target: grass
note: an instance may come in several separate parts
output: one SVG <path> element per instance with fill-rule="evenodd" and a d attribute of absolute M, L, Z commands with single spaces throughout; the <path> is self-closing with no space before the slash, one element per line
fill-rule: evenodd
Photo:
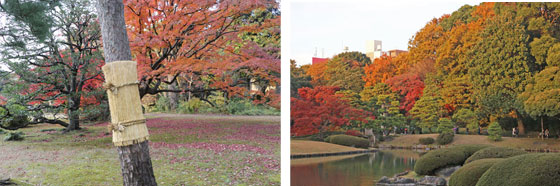
<path fill-rule="evenodd" d="M 501 147 L 509 147 L 521 149 L 541 149 L 560 150 L 560 140 L 554 139 L 548 139 L 526 138 L 522 138 L 502 137 L 502 141 L 495 142 L 488 140 L 488 137 L 483 135 L 468 135 L 456 134 L 452 143 L 448 145 L 471 144 L 483 144 Z M 436 138 L 438 134 L 419 134 L 417 135 L 402 135 L 397 137 L 390 141 L 386 141 L 381 143 L 383 145 L 390 145 L 400 147 L 407 147 L 417 145 L 419 144 L 419 139 L 425 137 L 429 137 Z"/>
<path fill-rule="evenodd" d="M 157 182 L 161 185 L 280 185 L 280 118 L 276 116 L 259 116 L 255 117 L 237 116 L 158 114 L 149 114 L 147 122 L 150 133 L 150 152 Z M 67 185 L 123 185 L 117 151 L 111 142 L 111 137 L 106 128 L 107 123 L 100 123 L 84 126 L 83 130 L 63 134 L 56 130 L 52 131 L 44 131 L 44 129 L 57 129 L 62 127 L 44 124 L 21 130 L 25 133 L 25 140 L 18 142 L 0 142 L 0 179 L 9 178 L 32 185 L 59 185 L 63 183 Z"/>
<path fill-rule="evenodd" d="M 328 153 L 354 151 L 365 150 L 363 149 L 356 148 L 345 146 L 339 145 L 323 142 L 314 141 L 300 140 L 291 140 L 291 155 L 302 154 Z"/>

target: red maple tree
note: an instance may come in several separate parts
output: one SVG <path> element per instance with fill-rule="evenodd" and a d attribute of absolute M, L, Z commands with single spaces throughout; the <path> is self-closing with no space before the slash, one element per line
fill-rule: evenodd
<path fill-rule="evenodd" d="M 354 108 L 344 100 L 340 99 L 342 95 L 336 93 L 339 89 L 338 87 L 320 86 L 312 89 L 307 87 L 301 88 L 298 91 L 300 98 L 291 98 L 291 115 L 293 123 L 291 127 L 291 132 L 292 136 L 298 136 L 316 134 L 334 130 L 338 127 L 349 124 L 351 120 L 365 122 L 370 113 L 362 110 Z"/>

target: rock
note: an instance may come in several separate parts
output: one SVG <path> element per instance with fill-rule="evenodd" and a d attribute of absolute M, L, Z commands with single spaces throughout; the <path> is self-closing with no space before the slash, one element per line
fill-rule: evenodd
<path fill-rule="evenodd" d="M 410 184 L 412 183 L 413 184 L 417 182 L 413 179 L 411 178 L 396 178 L 396 181 L 393 182 L 396 184 Z"/>
<path fill-rule="evenodd" d="M 390 181 L 388 177 L 384 176 L 376 183 L 390 183 Z"/>
<path fill-rule="evenodd" d="M 422 178 L 417 182 L 417 185 L 422 186 L 446 186 L 447 183 L 445 179 L 440 177 L 434 176 L 426 176 Z"/>
<path fill-rule="evenodd" d="M 437 175 L 437 176 L 446 178 L 451 176 L 452 173 L 456 171 L 463 166 L 458 165 L 460 166 L 456 166 L 444 168 L 439 169 L 435 171 L 435 175 Z"/>
<path fill-rule="evenodd" d="M 408 171 L 404 171 L 404 172 L 396 174 L 394 177 L 398 177 L 406 175 L 410 172 Z"/>

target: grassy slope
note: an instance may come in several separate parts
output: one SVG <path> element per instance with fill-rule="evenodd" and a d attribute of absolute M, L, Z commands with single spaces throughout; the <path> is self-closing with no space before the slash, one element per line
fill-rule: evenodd
<path fill-rule="evenodd" d="M 255 117 L 238 116 L 176 115 L 148 115 L 148 125 L 151 136 L 150 150 L 156 179 L 160 185 L 280 185 L 280 118 L 263 116 Z M 61 128 L 54 125 L 39 125 L 21 130 L 25 133 L 26 140 L 19 142 L 6 142 L 0 141 L 0 178 L 10 178 L 33 185 L 109 185 L 122 185 L 122 180 L 119 162 L 115 147 L 111 145 L 111 135 L 106 133 L 106 123 L 84 126 L 84 130 L 62 134 L 56 131 L 46 132 L 41 132 L 42 129 Z"/>
<path fill-rule="evenodd" d="M 488 140 L 487 136 L 477 135 L 463 135 L 459 134 L 455 135 L 454 139 L 451 145 L 464 144 L 486 144 L 495 146 L 510 147 L 524 149 L 545 149 L 560 150 L 560 140 L 552 139 L 548 139 L 524 138 L 520 138 L 502 137 L 503 141 L 495 142 Z M 393 141 L 383 142 L 382 145 L 390 145 L 402 147 L 417 145 L 419 138 L 426 137 L 431 137 L 435 139 L 437 136 L 437 134 L 422 134 L 420 135 L 403 135 L 392 140 Z"/>
<path fill-rule="evenodd" d="M 301 140 L 291 140 L 291 153 L 292 155 L 297 154 L 304 154 L 325 153 L 342 152 L 363 150 L 365 149 L 360 149 L 356 148 L 333 144 L 324 142 L 313 141 Z"/>

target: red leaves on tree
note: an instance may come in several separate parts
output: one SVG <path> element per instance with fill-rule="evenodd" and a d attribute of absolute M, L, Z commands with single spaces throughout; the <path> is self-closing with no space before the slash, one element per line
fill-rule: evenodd
<path fill-rule="evenodd" d="M 386 80 L 395 75 L 397 68 L 393 62 L 393 58 L 387 55 L 384 55 L 380 57 L 375 59 L 373 63 L 368 65 L 364 68 L 365 75 L 362 79 L 366 82 L 365 86 L 375 86 L 375 84 L 380 83 L 384 83 Z"/>
<path fill-rule="evenodd" d="M 298 91 L 301 98 L 291 98 L 291 116 L 293 121 L 293 125 L 291 128 L 291 134 L 294 136 L 298 136 L 315 134 L 321 132 L 331 131 L 343 125 L 348 125 L 351 120 L 361 121 L 365 121 L 369 113 L 359 109 L 354 108 L 347 103 L 347 101 L 340 99 L 341 95 L 335 93 L 340 89 L 336 87 L 319 86 L 312 89 L 307 87 L 301 88 Z"/>
<path fill-rule="evenodd" d="M 422 95 L 424 87 L 424 83 L 418 74 L 414 74 L 408 73 L 404 74 L 390 78 L 386 82 L 391 88 L 393 92 L 395 92 L 401 96 L 400 105 L 400 109 L 408 112 L 413 107 L 415 103 Z"/>

